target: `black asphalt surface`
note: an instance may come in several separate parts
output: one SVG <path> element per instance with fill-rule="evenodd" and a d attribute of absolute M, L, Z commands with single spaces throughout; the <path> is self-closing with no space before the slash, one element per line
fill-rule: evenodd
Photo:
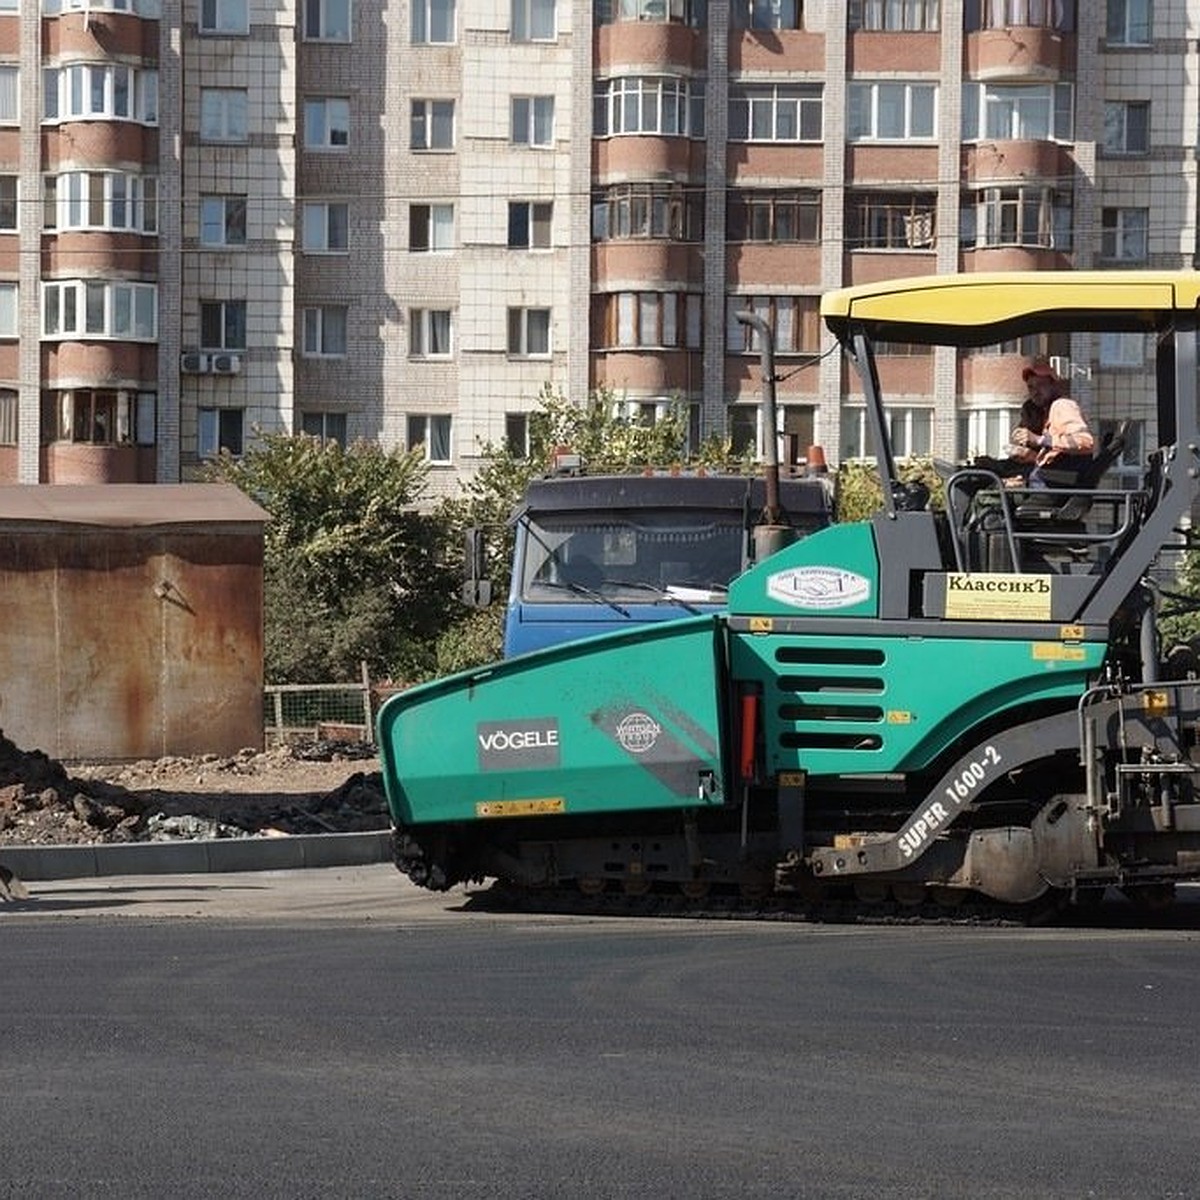
<path fill-rule="evenodd" d="M 273 913 L 258 920 L 93 917 L 82 902 L 46 919 L 0 908 L 4 985 L 0 993 L 0 1197 L 270 1197 L 1194 1196 L 1199 1194 L 1200 921 L 1172 929 L 1049 930 L 831 927 L 504 917 L 444 910 L 436 922 L 409 921 L 405 904 L 337 922 Z"/>

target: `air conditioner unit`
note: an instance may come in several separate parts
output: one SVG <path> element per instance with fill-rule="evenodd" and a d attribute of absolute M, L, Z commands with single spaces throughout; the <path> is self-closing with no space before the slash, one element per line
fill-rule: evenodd
<path fill-rule="evenodd" d="M 211 371 L 215 374 L 225 374 L 230 375 L 240 373 L 241 359 L 239 355 L 233 354 L 216 354 L 211 357 Z"/>
<path fill-rule="evenodd" d="M 181 355 L 180 364 L 180 371 L 185 374 L 205 374 L 210 370 L 209 355 L 196 352 L 186 352 Z"/>

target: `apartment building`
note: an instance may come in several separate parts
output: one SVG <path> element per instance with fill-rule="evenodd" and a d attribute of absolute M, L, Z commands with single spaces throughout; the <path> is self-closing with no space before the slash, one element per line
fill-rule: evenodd
<path fill-rule="evenodd" d="M 522 438 L 545 385 L 577 398 L 604 386 L 641 421 L 684 402 L 694 438 L 726 432 L 737 446 L 762 447 L 760 353 L 752 312 L 772 330 L 785 460 L 820 442 L 831 460 L 868 454 L 860 396 L 817 319 L 820 293 L 847 284 L 925 272 L 1194 265 L 1197 251 L 1196 147 L 1200 130 L 1200 0 L 590 0 L 0 0 L 0 482 L 113 482 L 187 480 L 221 447 L 238 454 L 263 430 L 425 447 L 436 490 L 448 491 L 477 465 L 483 443 Z M 891 346 L 881 360 L 898 454 L 998 452 L 1021 400 L 1020 369 L 1035 354 L 1053 357 L 1097 421 L 1151 417 L 1142 339 L 1080 337 L 987 348 L 967 355 Z"/>

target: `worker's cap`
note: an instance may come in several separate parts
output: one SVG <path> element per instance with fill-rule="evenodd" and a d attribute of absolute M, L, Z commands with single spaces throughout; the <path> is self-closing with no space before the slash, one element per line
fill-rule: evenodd
<path fill-rule="evenodd" d="M 1063 381 L 1048 363 L 1035 363 L 1024 368 L 1022 372 L 1022 378 L 1027 384 L 1031 378 L 1038 377 L 1048 378 L 1061 385 Z"/>

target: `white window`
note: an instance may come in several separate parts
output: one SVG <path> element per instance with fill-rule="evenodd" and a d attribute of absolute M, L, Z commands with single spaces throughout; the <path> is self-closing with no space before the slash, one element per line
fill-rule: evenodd
<path fill-rule="evenodd" d="M 345 358 L 347 351 L 347 322 L 348 310 L 346 306 L 324 305 L 303 308 L 303 353 L 305 357 Z"/>
<path fill-rule="evenodd" d="M 244 448 L 244 410 L 239 408 L 220 408 L 202 407 L 198 409 L 197 454 L 202 459 L 214 458 L 223 452 L 240 457 Z"/>
<path fill-rule="evenodd" d="M 729 139 L 737 141 L 773 141 L 796 142 L 820 141 L 823 135 L 823 94 L 821 84 L 761 85 L 730 88 L 729 104 Z"/>
<path fill-rule="evenodd" d="M 42 12 L 47 15 L 53 15 L 62 12 L 77 12 L 106 11 L 130 13 L 150 19 L 158 19 L 161 15 L 161 0 L 43 0 Z M 0 11 L 18 11 L 18 0 L 0 0 Z"/>
<path fill-rule="evenodd" d="M 452 352 L 452 323 L 450 310 L 430 309 L 412 309 L 409 314 L 410 334 L 409 352 L 412 358 L 449 358 Z"/>
<path fill-rule="evenodd" d="M 964 192 L 960 220 L 960 239 L 964 247 L 1025 245 L 1070 251 L 1072 239 L 1072 198 L 1070 193 L 1043 186 L 1031 185 L 987 188 L 974 193 Z"/>
<path fill-rule="evenodd" d="M 201 140 L 207 142 L 245 142 L 248 138 L 248 91 L 242 88 L 203 88 L 201 92 L 201 121 L 200 132 Z"/>
<path fill-rule="evenodd" d="M 304 135 L 306 148 L 320 150 L 340 150 L 349 146 L 349 127 L 350 103 L 347 97 L 321 97 L 306 99 L 304 107 Z"/>
<path fill-rule="evenodd" d="M 247 236 L 247 197 L 243 195 L 202 194 L 200 198 L 200 240 L 202 245 L 215 247 L 245 246 Z"/>
<path fill-rule="evenodd" d="M 413 44 L 453 44 L 456 40 L 456 7 L 455 0 L 412 0 L 411 18 L 412 22 L 411 35 Z"/>
<path fill-rule="evenodd" d="M 447 414 L 409 414 L 407 418 L 407 443 L 410 450 L 420 447 L 423 451 L 426 459 L 431 463 L 443 465 L 451 463 L 452 429 L 451 417 Z"/>
<path fill-rule="evenodd" d="M 303 205 L 302 249 L 308 253 L 344 253 L 348 251 L 348 202 L 310 202 Z"/>
<path fill-rule="evenodd" d="M 351 41 L 351 0 L 305 0 L 305 39 L 312 40 L 347 42 Z"/>
<path fill-rule="evenodd" d="M 963 89 L 963 118 L 962 135 L 964 140 L 1050 140 L 1071 141 L 1073 134 L 1074 85 L 1068 83 L 1048 84 L 1008 85 L 967 83 Z"/>
<path fill-rule="evenodd" d="M 409 206 L 409 250 L 419 252 L 439 252 L 452 250 L 454 246 L 454 206 L 450 204 L 414 204 Z"/>
<path fill-rule="evenodd" d="M 980 29 L 1009 29 L 1013 27 L 1026 27 L 1071 32 L 1075 29 L 1075 4 L 1062 0 L 976 0 L 965 6 L 966 32 L 973 32 Z M 868 0 L 877 4 L 888 0 Z"/>
<path fill-rule="evenodd" d="M 1150 105 L 1148 101 L 1117 101 L 1105 103 L 1104 150 L 1110 154 L 1146 154 L 1149 150 Z"/>
<path fill-rule="evenodd" d="M 83 337 L 149 341 L 157 338 L 157 287 L 154 283 L 90 280 L 46 281 L 42 284 L 43 311 L 42 332 L 46 338 Z"/>
<path fill-rule="evenodd" d="M 15 66 L 3 65 L 0 69 L 0 122 L 7 123 L 15 123 L 19 121 L 19 68 Z"/>
<path fill-rule="evenodd" d="M 544 148 L 554 146 L 554 96 L 513 96 L 511 102 L 511 139 L 513 144 Z"/>
<path fill-rule="evenodd" d="M 333 443 L 345 447 L 347 443 L 347 417 L 345 413 L 324 411 L 306 411 L 301 413 L 301 433 L 317 439 L 324 444 Z"/>
<path fill-rule="evenodd" d="M 8 388 L 0 389 L 0 445 L 14 446 L 18 444 L 18 429 L 19 421 L 18 394 L 15 390 Z"/>
<path fill-rule="evenodd" d="M 157 233 L 157 177 L 141 176 L 111 171 L 67 172 L 48 176 L 44 180 L 44 222 L 47 229 L 110 229 L 152 234 Z"/>
<path fill-rule="evenodd" d="M 513 357 L 549 357 L 551 350 L 551 310 L 547 308 L 508 308 L 508 335 L 507 344 L 508 354 Z"/>
<path fill-rule="evenodd" d="M 247 345 L 247 309 L 245 300 L 213 300 L 200 302 L 200 348 L 209 351 L 236 351 L 245 350 Z"/>
<path fill-rule="evenodd" d="M 17 309 L 18 287 L 17 282 L 0 282 L 0 337 L 7 338 L 16 337 L 18 333 L 17 320 Z"/>
<path fill-rule="evenodd" d="M 849 140 L 926 140 L 936 137 L 937 85 L 931 84 L 884 82 L 850 83 L 847 124 Z"/>
<path fill-rule="evenodd" d="M 1149 45 L 1151 41 L 1151 27 L 1152 7 L 1151 0 L 1107 0 L 1106 39 L 1109 45 Z"/>
<path fill-rule="evenodd" d="M 848 29 L 857 30 L 900 32 L 926 31 L 935 32 L 939 29 L 940 13 L 940 0 L 848 0 Z M 994 4 L 994 0 L 985 1 Z"/>
<path fill-rule="evenodd" d="M 75 63 L 64 67 L 46 69 L 43 73 L 43 92 L 44 116 L 47 121 L 86 119 L 128 120 L 150 125 L 157 124 L 158 114 L 157 71 L 137 69 L 121 64 Z"/>
<path fill-rule="evenodd" d="M 249 32 L 248 0 L 201 0 L 199 30 L 203 33 L 232 34 L 245 34 Z"/>
<path fill-rule="evenodd" d="M 1113 332 L 1102 332 L 1099 337 L 1099 362 L 1102 367 L 1120 367 L 1141 368 L 1145 362 L 1145 334 L 1138 332 L 1117 333 Z"/>
<path fill-rule="evenodd" d="M 796 30 L 804 27 L 804 0 L 733 0 L 730 7 L 731 24 L 736 27 L 769 30 Z"/>
<path fill-rule="evenodd" d="M 554 41 L 556 37 L 556 23 L 555 0 L 512 0 L 511 23 L 511 35 L 513 41 Z"/>
<path fill-rule="evenodd" d="M 893 454 L 898 458 L 930 455 L 932 448 L 933 410 L 929 408 L 889 408 L 885 412 Z M 875 457 L 876 451 L 870 440 L 865 409 L 853 408 L 844 411 L 842 419 L 843 444 L 841 456 L 843 460 Z"/>
<path fill-rule="evenodd" d="M 969 460 L 982 455 L 1000 459 L 1008 458 L 1010 451 L 1009 446 L 1012 430 L 1019 425 L 1019 409 L 1012 406 L 968 409 L 959 419 L 959 454 L 962 459 Z"/>
<path fill-rule="evenodd" d="M 17 230 L 18 213 L 17 202 L 18 191 L 16 175 L 0 175 L 0 232 Z"/>
<path fill-rule="evenodd" d="M 1145 262 L 1148 257 L 1148 210 L 1144 208 L 1103 208 L 1101 215 L 1101 241 L 1100 256 L 1105 259 L 1126 262 Z"/>
<path fill-rule="evenodd" d="M 675 136 L 702 137 L 704 92 L 702 83 L 671 76 L 628 76 L 599 81 L 594 93 L 593 116 L 593 134 L 597 136 L 651 134 Z"/>
<path fill-rule="evenodd" d="M 547 249 L 551 247 L 552 202 L 510 201 L 508 205 L 508 223 L 507 246 L 513 249 Z"/>
<path fill-rule="evenodd" d="M 410 148 L 415 151 L 449 151 L 455 147 L 455 104 L 453 100 L 416 99 L 412 101 L 411 112 Z"/>

